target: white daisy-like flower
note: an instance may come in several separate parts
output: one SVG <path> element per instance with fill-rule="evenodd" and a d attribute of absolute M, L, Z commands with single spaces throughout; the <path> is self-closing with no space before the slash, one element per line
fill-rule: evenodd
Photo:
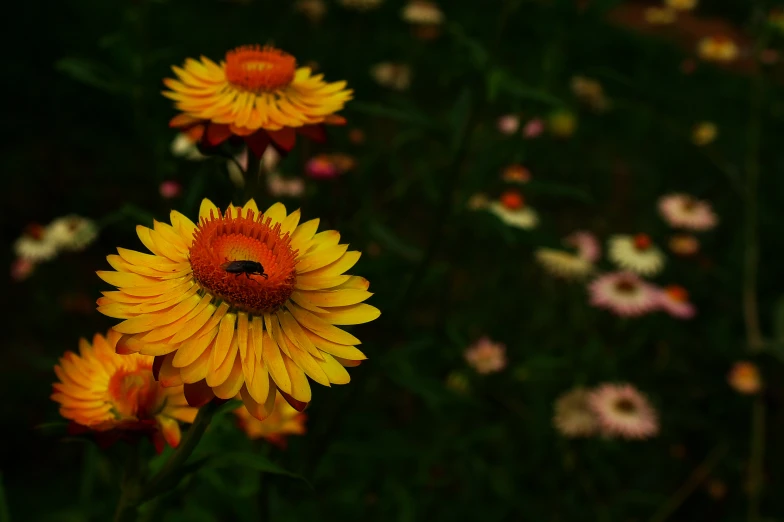
<path fill-rule="evenodd" d="M 595 266 L 590 261 L 580 256 L 579 254 L 551 248 L 540 248 L 535 251 L 535 259 L 544 267 L 546 271 L 555 276 L 570 280 L 577 280 L 585 278 L 593 272 Z"/>
<path fill-rule="evenodd" d="M 178 133 L 172 142 L 170 148 L 172 154 L 176 157 L 180 157 L 189 160 L 197 161 L 208 158 L 199 151 L 195 141 L 190 138 L 186 133 Z"/>
<path fill-rule="evenodd" d="M 601 256 L 601 246 L 597 238 L 593 233 L 585 231 L 575 231 L 565 238 L 564 242 L 566 245 L 577 249 L 579 256 L 593 263 L 597 262 Z"/>
<path fill-rule="evenodd" d="M 410 0 L 403 10 L 402 15 L 403 20 L 414 25 L 439 25 L 443 23 L 444 19 L 443 13 L 435 3 L 425 0 Z"/>
<path fill-rule="evenodd" d="M 383 0 L 339 0 L 339 2 L 344 8 L 360 11 L 366 11 L 378 8 L 383 2 Z"/>
<path fill-rule="evenodd" d="M 696 314 L 696 310 L 693 304 L 689 303 L 689 297 L 688 293 L 683 287 L 676 285 L 670 285 L 660 290 L 659 295 L 659 304 L 662 310 L 674 317 L 681 319 L 690 319 Z"/>
<path fill-rule="evenodd" d="M 697 231 L 704 231 L 712 229 L 716 226 L 718 219 L 711 206 L 708 202 L 696 199 L 692 196 L 680 193 L 666 195 L 660 198 L 658 205 L 660 213 L 664 220 L 671 226 L 675 228 L 682 228 Z"/>
<path fill-rule="evenodd" d="M 95 240 L 98 234 L 98 230 L 96 225 L 92 220 L 76 215 L 69 215 L 53 220 L 46 228 L 45 233 L 54 244 L 59 248 L 71 251 L 79 251 L 84 249 Z"/>
<path fill-rule="evenodd" d="M 608 258 L 619 267 L 646 276 L 654 275 L 661 271 L 665 262 L 665 256 L 659 248 L 655 246 L 649 236 L 645 234 L 632 235 L 617 235 L 610 238 L 608 246 Z"/>
<path fill-rule="evenodd" d="M 502 194 L 499 200 L 490 202 L 487 208 L 487 210 L 497 216 L 501 221 L 510 226 L 528 230 L 535 228 L 538 224 L 538 215 L 534 210 L 526 205 L 523 196 L 518 192 L 513 189 Z"/>
<path fill-rule="evenodd" d="M 599 419 L 601 435 L 612 437 L 619 437 L 629 439 L 645 439 L 658 434 L 659 426 L 656 412 L 645 397 L 636 388 L 629 384 L 603 384 L 590 394 L 589 405 Z"/>
<path fill-rule="evenodd" d="M 591 408 L 589 404 L 590 393 L 586 388 L 578 387 L 563 394 L 556 400 L 554 409 L 553 424 L 557 431 L 563 435 L 572 438 L 593 436 L 598 430 L 599 424 L 597 416 Z"/>
<path fill-rule="evenodd" d="M 22 236 L 16 240 L 13 246 L 14 252 L 20 258 L 35 263 L 49 260 L 55 257 L 59 250 L 58 244 L 48 235 L 46 229 L 39 225 L 30 225 Z"/>
<path fill-rule="evenodd" d="M 382 62 L 373 66 L 370 71 L 370 74 L 379 85 L 395 90 L 404 91 L 410 87 L 412 75 L 410 66 L 400 63 L 386 62 Z"/>
<path fill-rule="evenodd" d="M 632 272 L 616 272 L 603 275 L 594 280 L 589 286 L 590 302 L 593 306 L 606 309 L 622 317 L 634 317 L 644 315 L 657 309 L 660 304 L 659 295 L 657 289 Z"/>

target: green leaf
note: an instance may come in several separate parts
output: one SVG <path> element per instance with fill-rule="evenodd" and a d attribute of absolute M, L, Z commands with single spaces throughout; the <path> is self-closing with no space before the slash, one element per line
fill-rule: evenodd
<path fill-rule="evenodd" d="M 500 90 L 507 93 L 511 96 L 525 100 L 541 102 L 556 107 L 561 107 L 565 105 L 562 100 L 541 89 L 534 88 L 512 77 L 504 71 L 499 70 L 496 74 L 496 81 Z"/>
<path fill-rule="evenodd" d="M 71 57 L 59 60 L 55 65 L 55 69 L 70 77 L 76 81 L 103 91 L 113 93 L 119 93 L 124 90 L 119 83 L 112 78 L 113 73 L 100 64 L 84 59 Z"/>
<path fill-rule="evenodd" d="M 270 461 L 266 456 L 256 453 L 234 452 L 230 452 L 213 455 L 205 465 L 211 468 L 232 467 L 232 466 L 248 468 L 259 472 L 280 475 L 303 481 L 309 489 L 313 490 L 312 485 L 302 476 L 289 471 L 278 465 Z"/>

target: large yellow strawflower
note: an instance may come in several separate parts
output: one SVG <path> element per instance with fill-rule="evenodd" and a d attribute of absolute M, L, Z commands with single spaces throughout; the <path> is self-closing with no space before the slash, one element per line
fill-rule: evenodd
<path fill-rule="evenodd" d="M 367 279 L 343 274 L 360 258 L 360 253 L 339 242 L 340 234 L 332 229 L 317 234 L 318 218 L 300 224 L 300 210 L 290 213 L 278 202 L 261 214 L 252 199 L 243 207 L 230 206 L 224 213 L 206 198 L 201 204 L 198 226 L 177 211 L 171 211 L 171 225 L 155 221 L 153 229 L 137 226 L 138 235 L 151 254 L 118 248 L 118 254 L 106 257 L 116 271 L 97 272 L 103 280 L 120 288 L 98 300 L 99 312 L 124 320 L 113 328 L 124 335 L 118 344 L 118 351 L 155 355 L 160 366 L 160 381 L 166 386 L 185 384 L 185 394 L 192 405 L 202 405 L 214 397 L 228 400 L 239 394 L 251 414 L 261 420 L 273 412 L 277 391 L 300 412 L 312 398 L 308 377 L 323 385 L 344 384 L 351 380 L 344 366 L 355 366 L 367 357 L 355 347 L 361 341 L 335 325 L 352 325 L 372 321 L 380 315 L 379 310 L 362 302 L 371 296 Z"/>
<path fill-rule="evenodd" d="M 216 146 L 233 136 L 240 136 L 259 158 L 270 142 L 283 151 L 289 151 L 294 145 L 297 132 L 318 140 L 324 139 L 321 124 L 342 124 L 346 121 L 336 114 L 352 96 L 352 90 L 345 89 L 346 81 L 328 83 L 322 80 L 323 75 L 313 75 L 311 69 L 306 67 L 297 68 L 296 58 L 271 46 L 240 46 L 226 53 L 225 60 L 217 64 L 203 55 L 199 61 L 188 58 L 183 67 L 172 67 L 179 80 L 165 79 L 164 84 L 171 90 L 162 92 L 167 97 L 175 101 L 176 108 L 183 112 L 171 120 L 170 126 L 182 129 L 194 140 L 208 146 Z"/>
<path fill-rule="evenodd" d="M 106 337 L 99 334 L 94 335 L 92 346 L 85 338 L 79 341 L 79 354 L 67 351 L 54 368 L 59 381 L 54 384 L 52 399 L 60 404 L 60 414 L 80 426 L 103 434 L 106 441 L 129 433 L 150 434 L 158 452 L 162 450 L 165 442 L 174 447 L 178 446 L 181 434 L 177 420 L 192 423 L 198 410 L 187 405 L 182 386 L 165 388 L 155 380 L 153 373 L 154 357 L 139 354 L 121 355 L 115 353 L 116 344 L 121 335 L 111 329 Z"/>

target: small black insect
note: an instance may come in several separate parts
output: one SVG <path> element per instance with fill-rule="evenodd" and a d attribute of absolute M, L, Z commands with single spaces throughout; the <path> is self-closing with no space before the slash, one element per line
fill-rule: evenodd
<path fill-rule="evenodd" d="M 269 277 L 265 274 L 263 266 L 259 262 L 246 260 L 236 260 L 234 261 L 228 261 L 222 264 L 221 266 L 226 272 L 236 274 L 234 275 L 245 274 L 249 280 L 249 275 L 260 275 L 266 279 Z"/>

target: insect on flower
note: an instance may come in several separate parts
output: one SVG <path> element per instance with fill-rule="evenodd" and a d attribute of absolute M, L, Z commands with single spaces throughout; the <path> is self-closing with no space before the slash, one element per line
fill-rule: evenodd
<path fill-rule="evenodd" d="M 269 277 L 265 274 L 264 269 L 261 263 L 255 261 L 245 260 L 236 260 L 234 261 L 227 261 L 220 266 L 228 273 L 232 273 L 236 275 L 242 274 L 244 273 L 249 280 L 249 275 L 260 275 L 266 279 Z"/>

